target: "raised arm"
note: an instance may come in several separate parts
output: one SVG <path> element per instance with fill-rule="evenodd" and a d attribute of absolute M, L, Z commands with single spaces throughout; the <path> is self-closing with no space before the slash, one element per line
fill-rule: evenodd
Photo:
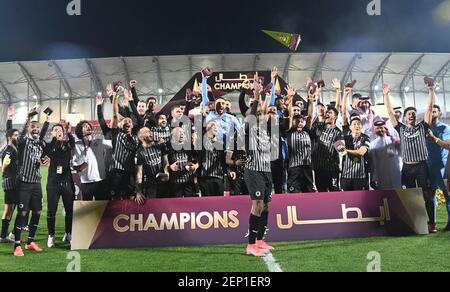
<path fill-rule="evenodd" d="M 312 124 L 314 111 L 315 100 L 315 96 L 309 96 L 308 99 L 308 114 L 306 124 L 307 129 L 311 129 L 312 128 Z"/>
<path fill-rule="evenodd" d="M 45 121 L 41 130 L 40 136 L 40 140 L 44 140 L 45 137 L 49 128 L 49 122 L 50 116 L 48 115 L 46 115 L 46 121 Z"/>
<path fill-rule="evenodd" d="M 27 118 L 21 131 L 19 134 L 18 141 L 18 143 L 20 143 L 25 140 L 27 133 L 28 128 L 30 124 L 31 120 L 33 116 L 32 112 L 30 112 L 29 114 L 28 112 Z"/>
<path fill-rule="evenodd" d="M 277 67 L 273 67 L 273 68 L 271 72 L 271 78 L 272 86 L 270 98 L 269 106 L 275 106 L 276 100 L 276 82 L 278 74 L 278 70 Z"/>
<path fill-rule="evenodd" d="M 246 103 L 245 100 L 246 92 L 245 88 L 242 88 L 239 97 L 239 106 L 241 114 L 245 117 L 249 108 Z"/>
<path fill-rule="evenodd" d="M 390 96 L 390 87 L 388 84 L 384 84 L 383 88 L 383 92 L 385 100 L 386 106 L 387 111 L 393 127 L 396 128 L 398 124 L 398 122 L 395 116 L 395 115 L 391 101 Z"/>
<path fill-rule="evenodd" d="M 286 88 L 285 89 L 287 93 L 286 100 L 288 103 L 287 111 L 288 113 L 289 119 L 289 123 L 287 129 L 288 131 L 293 125 L 293 118 L 292 102 L 293 98 L 296 94 L 296 91 L 292 85 L 288 84 Z"/>
<path fill-rule="evenodd" d="M 9 106 L 8 109 L 8 119 L 6 124 L 6 128 L 8 132 L 9 131 L 13 129 L 13 125 L 12 120 L 15 114 L 15 111 L 13 106 Z"/>
<path fill-rule="evenodd" d="M 333 79 L 332 84 L 333 87 L 336 91 L 336 108 L 339 110 L 337 111 L 341 111 L 342 100 L 341 97 L 342 92 L 341 87 L 341 83 L 337 78 Z M 344 101 L 345 103 L 345 98 Z"/>
<path fill-rule="evenodd" d="M 128 100 L 128 105 L 130 109 L 131 107 L 131 113 L 135 118 L 137 122 L 137 126 L 140 128 L 144 126 L 144 119 L 139 115 L 135 102 L 130 102 L 131 98 L 134 98 L 131 90 L 131 93 L 129 90 L 125 90 L 124 93 L 124 99 Z"/>
<path fill-rule="evenodd" d="M 347 118 L 348 110 L 347 112 L 348 104 L 349 96 L 350 96 L 352 92 L 352 88 L 350 87 L 346 87 L 344 90 L 343 104 L 341 110 L 342 122 L 343 126 L 347 126 L 348 124 L 348 116 Z"/>
<path fill-rule="evenodd" d="M 136 107 L 140 101 L 138 96 L 136 88 L 137 82 L 136 80 L 131 80 L 130 83 L 130 89 L 132 96 L 132 98 Z"/>
<path fill-rule="evenodd" d="M 257 114 L 259 104 L 261 101 L 261 94 L 262 88 L 258 81 L 259 80 L 257 72 L 255 75 L 254 92 L 254 101 L 251 107 L 251 109 L 250 114 L 256 116 Z"/>
<path fill-rule="evenodd" d="M 104 102 L 104 98 L 101 96 L 97 96 L 96 98 L 97 112 L 97 116 L 100 126 L 102 130 L 103 135 L 105 136 L 110 132 L 110 128 L 109 127 L 106 123 L 105 118 L 104 120 L 103 110 L 102 106 Z"/>
<path fill-rule="evenodd" d="M 119 96 L 116 94 L 114 94 L 113 97 L 113 116 L 112 121 L 111 128 L 115 129 L 118 128 L 119 120 Z"/>
<path fill-rule="evenodd" d="M 202 93 L 202 105 L 201 107 L 204 112 L 204 108 L 208 105 L 209 101 L 208 94 L 208 86 L 207 81 L 208 77 L 203 74 L 203 70 L 202 73 Z"/>
<path fill-rule="evenodd" d="M 435 93 L 434 85 L 429 87 L 428 88 L 429 92 L 429 96 L 426 109 L 424 116 L 424 122 L 430 125 L 432 122 L 432 114 L 433 108 L 435 101 L 436 94 Z"/>

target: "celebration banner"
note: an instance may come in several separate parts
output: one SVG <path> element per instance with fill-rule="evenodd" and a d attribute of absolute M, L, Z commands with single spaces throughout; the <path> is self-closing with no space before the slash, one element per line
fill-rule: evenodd
<path fill-rule="evenodd" d="M 242 89 L 249 90 L 254 81 L 255 73 L 258 73 L 259 79 L 265 87 L 271 83 L 271 71 L 257 71 L 259 72 L 251 71 L 237 71 L 233 72 L 213 72 L 210 78 L 209 77 L 207 82 L 214 96 L 219 97 L 225 96 L 232 92 L 239 91 Z M 202 75 L 198 71 L 180 90 L 161 110 L 161 113 L 170 114 L 170 109 L 175 105 L 186 100 L 186 93 L 188 90 L 193 91 L 201 91 Z M 286 89 L 287 83 L 279 76 L 278 76 L 276 85 L 280 88 L 277 94 L 284 95 L 286 94 L 285 87 Z"/>
<path fill-rule="evenodd" d="M 237 197 L 218 197 L 204 198 L 158 199 L 148 200 L 144 206 L 139 206 L 133 201 L 88 202 L 76 201 L 74 205 L 74 217 L 72 250 L 115 248 L 207 245 L 239 243 L 245 244 L 251 205 L 249 196 Z M 268 242 L 314 240 L 382 236 L 399 236 L 419 234 L 428 234 L 426 209 L 421 189 L 408 190 L 343 192 L 289 195 L 275 195 L 271 203 L 267 238 Z"/>

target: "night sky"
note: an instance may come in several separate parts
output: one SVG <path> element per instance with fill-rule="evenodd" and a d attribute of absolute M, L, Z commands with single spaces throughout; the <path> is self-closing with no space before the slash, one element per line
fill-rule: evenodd
<path fill-rule="evenodd" d="M 438 21 L 434 15 L 437 7 L 445 0 L 382 0 L 382 16 L 367 16 L 366 7 L 371 0 L 350 0 L 234 1 L 213 1 L 95 0 L 82 0 L 82 16 L 67 16 L 66 7 L 71 0 L 0 0 L 0 32 L 1 36 L 0 61 L 32 60 L 95 57 L 196 54 L 287 52 L 288 50 L 262 33 L 261 29 L 295 32 L 302 34 L 303 39 L 298 52 L 348 51 L 377 52 L 450 52 L 450 22 Z"/>

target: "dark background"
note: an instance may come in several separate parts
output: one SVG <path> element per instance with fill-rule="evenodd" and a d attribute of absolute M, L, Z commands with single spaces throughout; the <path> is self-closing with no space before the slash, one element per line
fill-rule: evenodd
<path fill-rule="evenodd" d="M 444 0 L 382 0 L 382 15 L 370 17 L 365 11 L 370 0 L 350 0 L 234 1 L 210 1 L 98 0 L 82 0 L 82 16 L 67 16 L 66 7 L 70 0 L 1 0 L 0 5 L 0 32 L 1 36 L 0 61 L 31 60 L 94 57 L 221 53 L 249 53 L 284 52 L 288 50 L 262 33 L 261 29 L 296 32 L 304 37 L 298 52 L 347 51 L 378 52 L 382 51 L 409 52 L 450 52 L 450 23 L 437 22 L 433 17 L 435 10 Z"/>

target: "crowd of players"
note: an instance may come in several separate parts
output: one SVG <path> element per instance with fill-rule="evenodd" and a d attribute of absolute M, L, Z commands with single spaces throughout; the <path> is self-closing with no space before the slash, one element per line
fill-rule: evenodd
<path fill-rule="evenodd" d="M 425 83 L 430 93 L 422 122 L 417 122 L 417 108 L 409 107 L 402 111 L 392 106 L 389 85 L 384 85 L 383 92 L 389 119 L 383 119 L 374 112 L 371 98 L 353 92 L 354 82 L 342 86 L 339 80 L 333 80 L 332 85 L 336 92 L 336 101 L 328 105 L 321 104 L 321 92 L 326 83 L 308 80 L 306 98 L 302 98 L 292 86 L 288 85 L 283 96 L 276 89 L 277 69 L 273 67 L 270 85 L 264 86 L 256 73 L 253 83 L 244 84 L 239 97 L 240 119 L 231 112 L 231 100 L 214 97 L 207 82 L 212 70 L 202 69 L 203 82 L 199 92 L 188 91 L 185 101 L 173 105 L 169 113 L 156 112 L 157 98 L 140 100 L 136 91 L 137 81 L 131 81 L 127 89 L 118 81 L 106 87 L 107 98 L 113 105 L 112 119 L 108 125 L 103 113 L 104 96 L 96 96 L 98 121 L 104 134 L 102 139 L 93 138 L 93 125 L 88 121 L 81 121 L 73 128 L 68 124 L 56 124 L 51 129 L 52 141 L 44 141 L 50 123 L 40 124 L 33 119 L 41 114 L 34 108 L 27 116 L 22 130 L 13 129 L 12 118 L 15 113 L 13 108 L 8 109 L 7 138 L 8 144 L 1 154 L 5 208 L 2 219 L 1 242 L 14 242 L 14 256 L 25 256 L 20 241 L 22 230 L 28 230 L 29 234 L 25 247 L 28 251 L 43 252 L 35 240 L 42 209 L 41 166 L 48 165 L 47 196 L 47 224 L 49 236 L 47 246 L 51 249 L 55 244 L 55 219 L 59 202 L 62 197 L 65 211 L 65 234 L 63 241 L 70 243 L 75 192 L 72 174 L 75 170 L 80 177 L 82 200 L 134 200 L 138 204 L 144 204 L 146 199 L 159 198 L 222 196 L 228 191 L 233 195 L 251 195 L 252 208 L 249 220 L 249 243 L 246 253 L 257 256 L 264 256 L 260 249 L 274 250 L 264 240 L 272 194 L 349 191 L 422 187 L 429 220 L 429 232 L 436 233 L 436 193 L 441 192 L 448 199 L 445 169 L 450 145 L 450 128 L 440 121 L 442 114 L 439 106 L 435 104 L 435 84 L 431 78 L 425 78 Z M 8 237 L 8 229 L 16 206 L 17 210 L 13 231 Z M 447 209 L 450 215 L 450 205 L 447 199 Z M 46 111 L 48 122 L 50 112 Z"/>

